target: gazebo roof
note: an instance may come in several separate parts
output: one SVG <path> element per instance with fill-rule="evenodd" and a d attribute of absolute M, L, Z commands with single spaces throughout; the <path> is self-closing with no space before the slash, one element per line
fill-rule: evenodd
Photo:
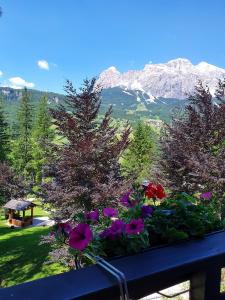
<path fill-rule="evenodd" d="M 36 204 L 35 204 L 30 201 L 22 199 L 13 199 L 9 201 L 2 207 L 9 209 L 17 210 L 18 211 L 22 211 L 27 209 L 28 208 L 36 206 Z"/>

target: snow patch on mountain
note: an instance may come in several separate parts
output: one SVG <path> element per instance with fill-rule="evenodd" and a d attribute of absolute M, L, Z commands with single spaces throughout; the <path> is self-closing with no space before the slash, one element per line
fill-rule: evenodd
<path fill-rule="evenodd" d="M 169 61 L 166 63 L 152 64 L 146 64 L 143 70 L 132 70 L 127 72 L 121 73 L 113 66 L 107 69 L 101 73 L 97 82 L 101 87 L 106 88 L 120 87 L 126 90 L 137 90 L 149 95 L 149 100 L 146 99 L 146 101 L 154 102 L 157 97 L 183 99 L 193 92 L 194 87 L 200 79 L 203 83 L 208 85 L 211 92 L 214 93 L 217 84 L 217 80 L 225 77 L 225 70 L 205 62 L 201 62 L 196 65 L 193 65 L 190 60 L 183 58 L 178 58 Z"/>

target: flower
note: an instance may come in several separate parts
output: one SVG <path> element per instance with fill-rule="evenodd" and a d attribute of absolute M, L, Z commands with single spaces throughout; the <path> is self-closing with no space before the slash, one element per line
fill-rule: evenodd
<path fill-rule="evenodd" d="M 151 206 L 147 205 L 143 205 L 141 208 L 141 214 L 142 218 L 146 218 L 152 215 L 153 211 L 153 208 Z"/>
<path fill-rule="evenodd" d="M 125 230 L 126 234 L 130 235 L 133 234 L 137 234 L 141 233 L 144 229 L 144 224 L 142 219 L 134 219 L 129 222 L 131 223 L 126 224 L 126 228 Z"/>
<path fill-rule="evenodd" d="M 67 222 L 63 223 L 59 223 L 58 226 L 62 231 L 68 234 L 71 232 L 72 228 L 71 224 Z"/>
<path fill-rule="evenodd" d="M 110 227 L 104 230 L 100 235 L 101 238 L 108 238 L 112 240 L 114 240 L 118 238 L 124 233 L 125 227 L 125 223 L 121 220 L 115 220 L 117 221 L 113 221 Z"/>
<path fill-rule="evenodd" d="M 206 200 L 210 200 L 212 197 L 212 193 L 210 190 L 209 192 L 205 192 L 200 195 L 200 198 L 202 198 Z"/>
<path fill-rule="evenodd" d="M 149 198 L 157 199 L 155 198 L 161 199 L 165 197 L 166 197 L 166 195 L 164 189 L 161 184 L 159 184 L 149 183 L 145 192 L 145 195 Z"/>
<path fill-rule="evenodd" d="M 86 220 L 95 222 L 99 221 L 99 212 L 96 208 L 96 210 L 85 213 L 85 216 Z"/>
<path fill-rule="evenodd" d="M 106 217 L 112 218 L 113 217 L 118 217 L 118 212 L 117 210 L 113 208 L 107 207 L 108 208 L 104 208 L 103 211 L 103 215 Z"/>
<path fill-rule="evenodd" d="M 134 200 L 132 200 L 128 197 L 130 197 L 131 191 L 130 191 L 126 193 L 125 193 L 120 200 L 121 204 L 122 204 L 127 207 L 133 207 L 136 203 L 136 201 Z"/>
<path fill-rule="evenodd" d="M 92 239 L 92 232 L 89 225 L 87 224 L 80 223 L 70 232 L 69 245 L 73 248 L 81 251 L 85 249 L 88 245 Z"/>

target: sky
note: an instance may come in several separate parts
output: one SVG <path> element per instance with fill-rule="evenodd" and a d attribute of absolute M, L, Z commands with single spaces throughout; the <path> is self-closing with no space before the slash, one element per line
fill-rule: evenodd
<path fill-rule="evenodd" d="M 114 65 L 119 71 L 123 72 L 133 69 L 142 69 L 146 63 L 163 63 L 179 57 L 186 58 L 195 64 L 205 61 L 225 69 L 225 0 L 104 0 L 0 0 L 3 13 L 0 19 L 0 84 L 15 87 L 25 86 L 46 91 L 62 92 L 66 78 L 72 80 L 75 86 L 79 87 L 83 79 L 97 76 L 105 69 Z"/>

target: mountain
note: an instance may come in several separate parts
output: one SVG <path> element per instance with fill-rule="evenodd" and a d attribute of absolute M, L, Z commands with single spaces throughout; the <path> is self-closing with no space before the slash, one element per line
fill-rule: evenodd
<path fill-rule="evenodd" d="M 111 104 L 113 107 L 113 117 L 123 119 L 127 119 L 131 121 L 135 121 L 138 119 L 160 119 L 165 121 L 169 121 L 171 114 L 176 107 L 182 107 L 186 104 L 185 100 L 175 99 L 168 99 L 160 98 L 149 100 L 148 94 L 139 90 L 125 90 L 119 87 L 115 87 L 113 88 L 103 89 L 102 94 L 102 98 L 101 113 L 104 113 L 109 107 Z M 22 95 L 22 91 L 16 89 L 5 87 L 0 87 L 0 97 L 3 97 L 7 105 L 7 111 L 9 115 L 12 120 L 15 118 L 18 105 L 20 99 Z M 49 102 L 49 106 L 53 107 L 64 100 L 65 95 L 50 92 L 46 92 L 35 90 L 29 89 L 32 101 L 34 107 L 36 107 L 41 96 L 47 95 Z"/>
<path fill-rule="evenodd" d="M 214 94 L 218 78 L 225 78 L 225 69 L 220 68 L 205 62 L 201 62 L 194 66 L 188 59 L 182 58 L 176 58 L 178 59 L 171 60 L 166 63 L 154 64 L 146 64 L 143 70 L 132 70 L 122 73 L 119 72 L 115 67 L 111 67 L 102 72 L 100 75 L 97 83 L 105 89 L 119 87 L 125 91 L 129 90 L 134 91 L 138 90 L 144 93 L 148 96 L 148 101 L 150 102 L 157 98 L 166 98 L 185 99 L 189 94 L 193 92 L 194 87 L 199 80 L 208 85 L 212 94 Z"/>
<path fill-rule="evenodd" d="M 20 99 L 22 96 L 22 90 L 20 89 L 16 89 L 8 87 L 0 87 L 0 97 L 3 97 L 7 104 L 17 104 Z M 58 103 L 64 99 L 64 95 L 52 92 L 46 92 L 37 90 L 29 89 L 29 92 L 31 96 L 32 102 L 34 103 L 38 102 L 38 101 L 42 96 L 47 95 L 48 97 L 49 104 L 54 103 Z"/>
<path fill-rule="evenodd" d="M 113 113 L 114 117 L 120 118 L 127 119 L 131 121 L 135 121 L 139 119 L 160 119 L 167 122 L 171 120 L 171 116 L 176 109 L 182 108 L 186 105 L 187 101 L 183 99 L 167 98 L 167 99 L 159 97 L 154 99 L 150 99 L 148 94 L 140 90 L 132 90 L 124 89 L 120 87 L 115 87 L 113 88 L 103 89 L 102 94 L 102 110 L 106 110 L 111 104 L 113 107 Z"/>

